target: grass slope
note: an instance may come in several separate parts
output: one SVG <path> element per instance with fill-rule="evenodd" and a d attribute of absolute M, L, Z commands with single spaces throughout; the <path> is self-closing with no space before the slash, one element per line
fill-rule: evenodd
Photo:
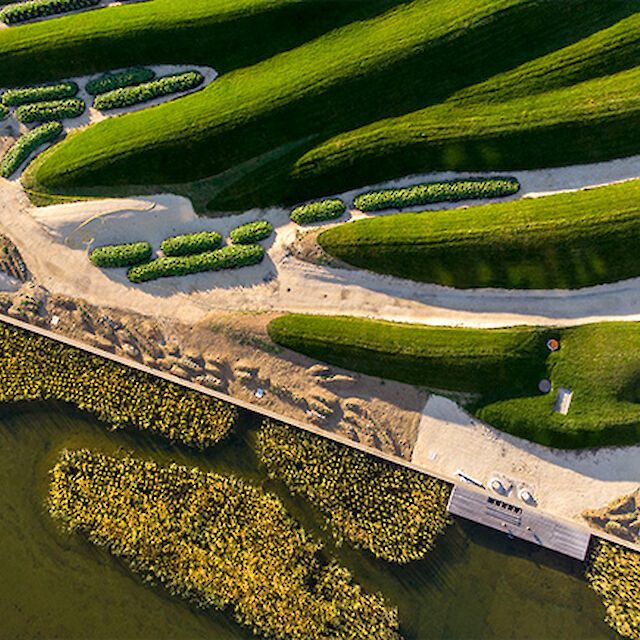
<path fill-rule="evenodd" d="M 565 448 L 636 444 L 640 443 L 640 324 L 617 322 L 552 329 L 535 328 L 481 329 L 443 328 L 343 317 L 289 315 L 274 319 L 268 326 L 270 336 L 277 343 L 327 363 L 379 376 L 445 390 L 475 393 L 470 407 L 481 419 L 506 432 L 546 445 Z M 565 416 L 552 411 L 556 392 L 560 385 L 574 391 L 570 412 Z M 545 376 L 552 381 L 552 392 L 544 396 L 537 391 L 537 382 Z M 550 335 L 560 340 L 561 349 L 554 353 L 548 353 L 544 344 Z"/>
<path fill-rule="evenodd" d="M 640 276 L 640 255 L 637 250 L 640 239 L 640 179 L 577 192 L 491 204 L 471 208 L 415 213 L 403 213 L 351 222 L 328 229 L 318 236 L 318 241 L 324 250 L 350 264 L 377 272 L 421 281 L 462 288 L 490 287 L 546 289 L 557 288 L 577 288 Z"/>

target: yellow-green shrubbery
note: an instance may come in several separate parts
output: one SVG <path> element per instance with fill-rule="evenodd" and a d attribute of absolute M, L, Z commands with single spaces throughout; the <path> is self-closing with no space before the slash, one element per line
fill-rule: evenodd
<path fill-rule="evenodd" d="M 176 465 L 161 467 L 153 462 L 130 458 L 120 459 L 84 450 L 64 451 L 51 473 L 49 512 L 71 531 L 79 532 L 123 559 L 147 581 L 160 582 L 170 591 L 202 606 L 229 610 L 237 620 L 266 638 L 294 640 L 326 639 L 373 640 L 399 639 L 396 610 L 387 608 L 381 596 L 364 593 L 345 569 L 321 556 L 321 544 L 309 536 L 288 514 L 277 497 L 232 476 L 223 476 Z"/>

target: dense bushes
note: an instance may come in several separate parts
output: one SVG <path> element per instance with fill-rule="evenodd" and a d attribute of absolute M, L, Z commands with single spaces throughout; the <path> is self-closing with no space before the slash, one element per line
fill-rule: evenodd
<path fill-rule="evenodd" d="M 9 109 L 2 104 L 0 102 L 0 121 L 5 119 L 9 114 Z"/>
<path fill-rule="evenodd" d="M 345 205 L 341 200 L 335 199 L 330 199 L 306 204 L 297 207 L 291 211 L 291 219 L 298 224 L 302 224 L 334 219 L 340 217 L 345 211 Z"/>
<path fill-rule="evenodd" d="M 85 104 L 83 100 L 75 98 L 70 99 L 46 102 L 40 102 L 22 105 L 16 109 L 15 114 L 17 119 L 24 123 L 41 122 L 46 122 L 77 117 L 85 111 Z"/>
<path fill-rule="evenodd" d="M 6 6 L 0 12 L 0 21 L 10 25 L 41 17 L 59 14 L 94 6 L 98 4 L 101 0 L 27 0 L 22 2 L 18 2 Z"/>
<path fill-rule="evenodd" d="M 232 243 L 237 244 L 249 244 L 257 242 L 270 236 L 273 231 L 273 226 L 268 221 L 260 220 L 237 227 L 231 231 L 230 236 Z"/>
<path fill-rule="evenodd" d="M 204 231 L 197 233 L 187 234 L 171 237 L 164 240 L 161 245 L 161 249 L 166 256 L 184 256 L 201 253 L 217 249 L 220 245 L 222 241 L 222 236 L 218 233 L 214 231 Z"/>
<path fill-rule="evenodd" d="M 95 415 L 115 428 L 131 427 L 156 433 L 167 438 L 202 448 L 213 445 L 228 435 L 237 422 L 238 414 L 235 406 L 108 360 L 0 323 L 0 402 L 56 400 L 72 404 Z"/>
<path fill-rule="evenodd" d="M 75 82 L 71 81 L 64 82 L 37 87 L 26 87 L 6 90 L 2 95 L 2 103 L 7 106 L 19 106 L 25 104 L 36 102 L 56 100 L 73 97 L 77 94 L 79 87 Z"/>
<path fill-rule="evenodd" d="M 5 178 L 9 177 L 16 171 L 23 161 L 27 159 L 31 152 L 38 148 L 39 146 L 56 138 L 64 130 L 60 122 L 50 122 L 34 129 L 21 136 L 7 152 L 3 158 L 0 167 L 0 175 Z"/>
<path fill-rule="evenodd" d="M 94 95 L 102 94 L 112 90 L 139 84 L 150 80 L 155 77 L 155 72 L 151 69 L 141 68 L 134 68 L 115 73 L 107 73 L 86 83 L 85 89 L 89 94 Z"/>
<path fill-rule="evenodd" d="M 265 251 L 261 245 L 232 245 L 223 247 L 214 251 L 183 257 L 171 257 L 159 258 L 150 262 L 130 268 L 127 275 L 132 282 L 138 283 L 169 276 L 179 276 L 207 271 L 213 271 L 256 264 L 262 260 Z"/>
<path fill-rule="evenodd" d="M 305 496 L 319 509 L 331 525 L 335 536 L 390 562 L 405 563 L 421 558 L 432 548 L 434 541 L 450 521 L 445 511 L 450 491 L 449 485 L 436 479 L 377 460 L 363 453 L 291 427 L 266 420 L 259 431 L 257 449 L 259 457 L 271 476 L 281 479 L 293 493 Z"/>
<path fill-rule="evenodd" d="M 149 259 L 152 253 L 152 249 L 149 243 L 145 242 L 131 243 L 105 246 L 99 247 L 93 250 L 90 256 L 90 260 L 97 266 L 102 267 L 120 267 L 136 265 Z"/>
<path fill-rule="evenodd" d="M 162 583 L 172 594 L 182 596 L 203 607 L 230 610 L 236 620 L 266 639 L 293 640 L 327 639 L 338 640 L 399 640 L 396 610 L 387 608 L 381 596 L 366 594 L 345 569 L 325 558 L 321 545 L 292 519 L 278 498 L 233 476 L 224 476 L 174 464 L 164 468 L 153 462 L 129 457 L 121 459 L 86 450 L 63 451 L 51 474 L 48 511 L 71 531 L 80 533 L 124 560 L 147 581 Z"/>
<path fill-rule="evenodd" d="M 202 83 L 204 78 L 199 71 L 189 71 L 184 73 L 165 76 L 139 85 L 115 89 L 97 96 L 94 101 L 95 109 L 106 110 L 120 108 L 152 100 L 159 97 L 191 89 Z"/>
<path fill-rule="evenodd" d="M 399 208 L 448 201 L 458 201 L 468 199 L 490 198 L 511 195 L 517 192 L 520 187 L 518 180 L 512 177 L 498 178 L 484 178 L 480 177 L 433 182 L 416 185 L 404 188 L 375 190 L 358 195 L 354 200 L 354 206 L 362 211 L 375 211 L 388 208 Z"/>

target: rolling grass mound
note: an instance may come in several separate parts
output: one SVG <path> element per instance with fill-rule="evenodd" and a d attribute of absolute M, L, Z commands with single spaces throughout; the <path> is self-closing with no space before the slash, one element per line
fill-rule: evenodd
<path fill-rule="evenodd" d="M 317 240 L 324 250 L 347 263 L 380 273 L 458 288 L 493 287 L 524 289 L 578 288 L 640 276 L 640 255 L 637 249 L 640 239 L 640 179 L 618 184 L 570 193 L 491 204 L 465 209 L 394 214 L 389 216 L 365 219 L 333 227 L 320 233 Z"/>

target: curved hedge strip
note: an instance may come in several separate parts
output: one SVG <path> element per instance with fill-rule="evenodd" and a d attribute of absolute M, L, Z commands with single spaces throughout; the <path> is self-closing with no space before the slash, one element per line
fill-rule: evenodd
<path fill-rule="evenodd" d="M 4 106 L 18 106 L 29 103 L 61 99 L 73 97 L 76 95 L 79 89 L 77 82 L 69 81 L 37 87 L 27 87 L 11 89 L 4 92 L 1 99 Z"/>
<path fill-rule="evenodd" d="M 328 199 L 299 206 L 292 210 L 290 216 L 293 221 L 299 224 L 309 223 L 339 218 L 346 210 L 345 204 L 340 199 Z"/>
<path fill-rule="evenodd" d="M 15 112 L 16 118 L 24 123 L 58 121 L 64 119 L 73 118 L 81 115 L 85 110 L 85 104 L 83 100 L 76 98 L 70 98 L 70 99 L 36 103 L 23 105 L 17 108 Z"/>
<path fill-rule="evenodd" d="M 51 122 L 40 126 L 32 130 L 20 137 L 4 156 L 0 165 L 0 176 L 7 178 L 11 176 L 18 168 L 23 161 L 27 159 L 31 152 L 41 145 L 52 140 L 62 133 L 63 128 L 61 123 L 57 122 Z"/>
<path fill-rule="evenodd" d="M 233 244 L 251 244 L 269 237 L 273 231 L 273 226 L 268 221 L 260 220 L 240 226 L 232 230 L 230 234 L 230 237 Z"/>
<path fill-rule="evenodd" d="M 165 255 L 171 257 L 192 255 L 214 250 L 220 247 L 222 240 L 222 235 L 214 231 L 205 231 L 196 233 L 180 235 L 168 238 L 163 241 L 161 245 L 161 249 Z"/>
<path fill-rule="evenodd" d="M 91 252 L 90 259 L 93 264 L 100 267 L 122 267 L 135 265 L 147 260 L 151 257 L 152 249 L 148 242 L 137 242 L 117 245 L 110 245 L 98 247 Z"/>
<path fill-rule="evenodd" d="M 129 69 L 125 71 L 114 73 L 107 73 L 97 78 L 91 80 L 86 84 L 85 88 L 88 93 L 92 95 L 102 94 L 116 89 L 135 85 L 152 80 L 155 76 L 155 71 L 141 67 Z"/>
<path fill-rule="evenodd" d="M 229 245 L 217 250 L 190 256 L 161 258 L 130 268 L 127 274 L 129 279 L 133 282 L 139 283 L 163 277 L 174 276 L 180 276 L 195 273 L 253 265 L 259 263 L 264 255 L 264 248 L 260 245 Z"/>
<path fill-rule="evenodd" d="M 152 81 L 134 86 L 120 88 L 98 95 L 93 102 L 96 109 L 106 110 L 124 107 L 152 100 L 159 97 L 191 89 L 201 84 L 204 80 L 204 76 L 196 70 L 177 74 L 165 76 Z"/>
<path fill-rule="evenodd" d="M 0 21 L 10 25 L 41 17 L 74 11 L 80 9 L 96 6 L 101 0 L 27 0 L 27 1 L 10 4 L 0 11 Z"/>
<path fill-rule="evenodd" d="M 404 188 L 375 190 L 358 195 L 354 200 L 354 206 L 362 211 L 374 211 L 390 208 L 398 208 L 449 201 L 455 202 L 460 200 L 498 197 L 512 195 L 519 190 L 520 184 L 516 178 L 512 177 L 486 178 L 479 178 L 458 179 L 425 183 Z"/>

